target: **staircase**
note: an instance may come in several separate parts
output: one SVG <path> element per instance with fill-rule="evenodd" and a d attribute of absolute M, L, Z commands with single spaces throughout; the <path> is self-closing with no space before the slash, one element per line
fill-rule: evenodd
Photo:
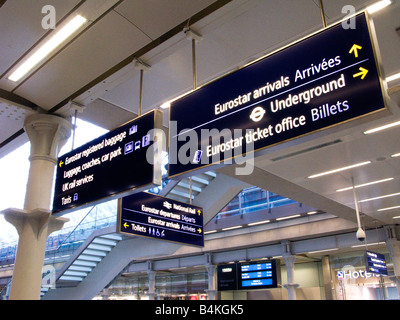
<path fill-rule="evenodd" d="M 191 202 L 190 201 L 190 178 L 184 178 L 175 185 L 175 187 L 170 190 L 166 197 L 179 201 L 187 203 Z M 209 172 L 202 173 L 191 177 L 192 181 L 192 200 L 199 194 L 201 193 L 203 189 L 207 187 L 212 180 L 216 178 L 217 173 L 213 171 L 207 171 Z"/>
<path fill-rule="evenodd" d="M 105 234 L 92 237 L 85 242 L 81 247 L 65 264 L 57 273 L 56 278 L 56 283 L 49 285 L 42 285 L 41 292 L 41 296 L 44 296 L 51 288 L 68 287 L 72 287 L 76 286 L 85 279 L 88 275 L 117 244 L 122 240 L 122 236 L 116 233 L 112 233 L 108 234 Z"/>

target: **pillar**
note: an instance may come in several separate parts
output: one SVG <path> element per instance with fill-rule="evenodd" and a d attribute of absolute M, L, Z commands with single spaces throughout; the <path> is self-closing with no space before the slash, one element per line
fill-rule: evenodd
<path fill-rule="evenodd" d="M 290 243 L 289 241 L 283 241 L 282 244 L 283 249 L 283 253 L 282 256 L 286 266 L 287 278 L 287 284 L 282 285 L 288 290 L 288 299 L 291 300 L 296 300 L 296 288 L 300 285 L 296 283 L 295 282 L 294 271 L 295 255 L 291 254 Z"/>
<path fill-rule="evenodd" d="M 324 286 L 325 294 L 325 299 L 328 300 L 334 300 L 332 279 L 331 276 L 331 271 L 329 259 L 329 256 L 323 256 L 322 259 L 322 269 Z"/>
<path fill-rule="evenodd" d="M 205 257 L 206 259 L 206 263 L 205 265 L 207 270 L 208 276 L 208 288 L 206 291 L 208 295 L 208 299 L 211 300 L 217 300 L 217 274 L 216 269 L 217 271 L 217 266 L 213 264 L 212 263 L 212 256 L 210 253 L 206 253 Z"/>
<path fill-rule="evenodd" d="M 156 271 L 153 270 L 153 265 L 151 261 L 148 261 L 147 264 L 147 270 L 149 285 L 149 289 L 148 293 L 149 297 L 149 300 L 156 300 L 156 288 L 155 283 Z"/>
<path fill-rule="evenodd" d="M 24 209 L 7 209 L 2 212 L 6 220 L 12 224 L 17 230 L 19 237 L 16 257 L 10 293 L 10 300 L 39 300 L 46 241 L 49 234 L 60 229 L 68 219 L 55 217 L 50 213 L 54 173 L 58 152 L 70 136 L 71 124 L 66 120 L 58 116 L 45 114 L 34 114 L 25 119 L 24 127 L 31 144 L 30 167 L 25 198 Z"/>
<path fill-rule="evenodd" d="M 400 241 L 397 239 L 395 226 L 389 225 L 390 226 L 385 226 L 386 238 L 386 246 L 390 254 L 393 263 L 393 267 L 394 273 L 393 278 L 391 278 L 396 284 L 399 298 L 400 296 Z"/>

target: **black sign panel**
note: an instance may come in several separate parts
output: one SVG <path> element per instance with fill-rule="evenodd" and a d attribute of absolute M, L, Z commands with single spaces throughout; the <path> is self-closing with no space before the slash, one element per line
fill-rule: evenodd
<path fill-rule="evenodd" d="M 277 260 L 263 260 L 261 261 L 249 262 L 219 265 L 217 270 L 218 274 L 218 291 L 229 290 L 244 290 L 277 288 L 280 282 L 280 266 Z"/>
<path fill-rule="evenodd" d="M 366 266 L 367 272 L 383 275 L 388 275 L 388 274 L 385 257 L 383 254 L 381 254 L 369 251 L 366 251 L 365 254 Z"/>
<path fill-rule="evenodd" d="M 148 193 L 142 192 L 120 199 L 118 214 L 117 232 L 127 234 L 143 236 L 197 246 L 204 246 L 203 209 L 199 207 L 191 205 Z"/>
<path fill-rule="evenodd" d="M 137 191 L 141 187 L 150 188 L 161 183 L 161 168 L 157 168 L 161 161 L 161 150 L 155 147 L 154 139 L 157 134 L 156 128 L 160 128 L 162 121 L 162 113 L 158 110 L 147 113 L 104 135 L 64 155 L 58 159 L 53 207 L 53 213 L 59 212 L 113 197 L 119 197 L 126 193 Z"/>
<path fill-rule="evenodd" d="M 337 24 L 296 43 L 211 83 L 172 103 L 170 111 L 170 138 L 169 173 L 170 177 L 217 163 L 232 163 L 232 158 L 239 158 L 254 150 L 259 150 L 381 110 L 385 109 L 382 87 L 366 14 L 363 13 L 355 17 L 356 29 L 344 29 L 341 24 Z"/>
<path fill-rule="evenodd" d="M 218 287 L 218 291 L 235 290 L 237 290 L 237 264 L 235 263 L 231 263 L 233 264 L 219 265 L 218 264 L 217 271 Z"/>

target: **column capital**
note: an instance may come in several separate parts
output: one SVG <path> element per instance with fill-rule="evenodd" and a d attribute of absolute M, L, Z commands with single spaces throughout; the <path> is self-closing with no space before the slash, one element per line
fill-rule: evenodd
<path fill-rule="evenodd" d="M 31 142 L 31 154 L 30 159 L 33 160 L 37 158 L 48 160 L 55 162 L 60 148 L 62 147 L 71 135 L 72 125 L 69 121 L 59 116 L 46 114 L 34 114 L 26 117 L 24 124 L 24 128 Z"/>
<path fill-rule="evenodd" d="M 5 220 L 14 226 L 19 234 L 21 235 L 22 229 L 26 222 L 29 222 L 33 231 L 39 239 L 45 231 L 46 232 L 45 236 L 46 238 L 53 232 L 60 230 L 63 226 L 70 219 L 60 217 L 52 216 L 51 211 L 42 209 L 26 210 L 19 209 L 13 208 L 9 208 L 4 210 L 0 213 L 4 215 Z"/>

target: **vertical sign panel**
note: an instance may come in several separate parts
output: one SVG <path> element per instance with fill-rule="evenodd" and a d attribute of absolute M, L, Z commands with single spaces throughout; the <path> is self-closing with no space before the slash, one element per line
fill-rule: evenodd
<path fill-rule="evenodd" d="M 55 193 L 53 204 L 53 213 L 71 209 L 82 206 L 100 202 L 106 199 L 120 197 L 125 194 L 140 191 L 142 187 L 149 188 L 161 184 L 161 151 L 160 144 L 153 142 L 161 137 L 156 129 L 160 129 L 162 122 L 162 111 L 154 110 L 125 124 L 118 128 L 64 155 L 58 159 L 56 176 Z"/>
<path fill-rule="evenodd" d="M 174 176 L 224 161 L 232 164 L 231 158 L 238 158 L 254 150 L 259 150 L 358 118 L 385 109 L 384 99 L 375 50 L 366 14 L 356 15 L 356 29 L 343 29 L 341 24 L 334 25 L 226 76 L 211 83 L 172 103 L 170 111 L 170 134 L 169 177 Z"/>

